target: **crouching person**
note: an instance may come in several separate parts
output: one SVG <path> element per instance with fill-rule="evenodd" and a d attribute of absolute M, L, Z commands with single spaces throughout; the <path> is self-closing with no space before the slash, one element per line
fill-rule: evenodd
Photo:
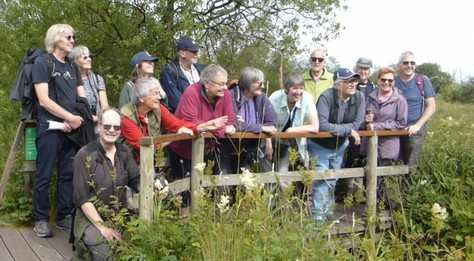
<path fill-rule="evenodd" d="M 109 243 L 114 240 L 121 241 L 121 232 L 114 228 L 111 223 L 110 217 L 119 212 L 121 208 L 126 207 L 126 185 L 138 193 L 139 183 L 139 169 L 128 147 L 117 142 L 121 129 L 121 115 L 116 109 L 106 109 L 99 117 L 99 139 L 80 149 L 74 159 L 73 196 L 73 200 L 76 208 L 74 225 L 73 229 L 75 239 L 73 260 L 115 260 L 110 251 Z"/>
<path fill-rule="evenodd" d="M 349 144 L 348 137 L 352 137 L 356 145 L 360 145 L 360 138 L 357 131 L 364 119 L 365 100 L 363 94 L 356 89 L 360 76 L 352 72 L 348 69 L 340 68 L 334 74 L 334 88 L 327 89 L 322 93 L 317 102 L 317 108 L 319 119 L 319 130 L 329 132 L 335 136 L 330 138 L 308 139 L 308 149 L 310 156 L 316 160 L 316 166 L 318 170 L 337 169 L 341 168 L 342 163 L 345 151 Z M 335 179 L 331 180 L 318 180 L 313 183 L 312 194 L 312 210 L 313 218 L 317 221 L 325 221 L 332 213 L 332 209 L 335 202 L 334 191 L 336 183 Z"/>

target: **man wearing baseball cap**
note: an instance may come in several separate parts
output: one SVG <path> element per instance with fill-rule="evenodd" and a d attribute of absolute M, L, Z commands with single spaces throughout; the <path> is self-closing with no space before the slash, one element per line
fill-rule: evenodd
<path fill-rule="evenodd" d="M 162 86 L 168 97 L 168 106 L 171 112 L 175 112 L 181 96 L 185 89 L 190 85 L 199 82 L 201 71 L 206 67 L 202 64 L 198 64 L 198 57 L 200 46 L 187 36 L 184 36 L 179 39 L 176 46 L 177 54 L 177 58 L 166 65 L 165 66 L 160 76 L 160 81 Z"/>
<path fill-rule="evenodd" d="M 349 143 L 348 137 L 352 137 L 356 144 L 360 144 L 360 137 L 357 132 L 364 119 L 365 111 L 365 100 L 364 96 L 356 87 L 360 79 L 360 75 L 352 72 L 351 70 L 344 68 L 340 68 L 335 71 L 333 76 L 334 84 L 334 88 L 326 89 L 320 96 L 316 104 L 319 120 L 320 131 L 326 131 L 332 133 L 335 137 L 327 138 L 308 139 L 308 150 L 310 157 L 316 160 L 316 166 L 317 170 L 336 169 L 341 168 L 342 163 L 345 151 Z M 332 213 L 332 206 L 335 202 L 334 192 L 337 179 L 332 180 L 322 180 L 314 181 L 312 191 L 312 210 L 313 218 L 317 221 L 325 221 Z"/>

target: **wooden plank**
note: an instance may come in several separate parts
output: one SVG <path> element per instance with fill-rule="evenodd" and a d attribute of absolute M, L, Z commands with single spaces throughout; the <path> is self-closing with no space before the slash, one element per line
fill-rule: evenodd
<path fill-rule="evenodd" d="M 55 228 L 57 227 L 52 227 L 53 234 L 54 236 L 50 238 L 47 239 L 50 244 L 65 260 L 69 260 L 72 256 L 72 244 L 69 243 L 69 234 L 62 230 Z"/>
<path fill-rule="evenodd" d="M 11 146 L 5 166 L 3 172 L 0 182 L 0 204 L 3 200 L 3 197 L 14 166 L 16 154 L 20 145 L 25 124 L 22 120 L 17 128 L 14 140 Z"/>
<path fill-rule="evenodd" d="M 7 248 L 5 244 L 1 235 L 0 233 L 0 256 L 2 260 L 7 261 L 14 261 L 14 260 Z"/>
<path fill-rule="evenodd" d="M 409 174 L 409 166 L 405 165 L 398 165 L 396 166 L 391 166 L 377 167 L 377 176 L 391 176 L 404 175 Z"/>
<path fill-rule="evenodd" d="M 61 261 L 65 258 L 53 248 L 46 238 L 38 238 L 33 232 L 32 228 L 22 228 L 18 230 L 30 247 L 41 260 L 50 261 Z M 61 237 L 62 240 L 65 240 L 64 237 Z M 57 237 L 59 235 L 53 235 Z"/>
<path fill-rule="evenodd" d="M 143 139 L 140 148 L 140 187 L 139 214 L 139 218 L 143 220 L 151 221 L 153 217 L 154 197 L 153 184 L 154 186 L 154 147 L 151 137 L 147 137 Z"/>
<path fill-rule="evenodd" d="M 376 217 L 377 195 L 377 158 L 378 154 L 377 150 L 378 144 L 378 136 L 369 137 L 368 146 L 368 150 L 366 172 L 366 194 L 368 226 L 369 234 L 371 238 L 375 238 Z M 375 244 L 372 248 L 375 249 Z"/>
<path fill-rule="evenodd" d="M 178 180 L 172 182 L 168 184 L 169 189 L 170 193 L 176 195 L 182 192 L 190 190 L 190 179 L 189 177 L 185 177 L 185 178 Z"/>
<path fill-rule="evenodd" d="M 260 133 L 256 133 L 238 132 L 228 137 L 234 139 L 255 139 L 274 138 L 281 139 L 300 138 L 304 137 L 315 138 L 326 138 L 333 137 L 332 133 L 326 132 L 320 132 L 316 133 L 312 132 L 279 132 L 272 134 Z M 199 136 L 192 136 L 185 134 L 165 134 L 153 138 L 153 142 L 155 145 L 167 142 L 189 140 L 197 138 Z M 361 137 L 370 137 L 375 135 L 380 137 L 389 136 L 407 136 L 408 132 L 405 130 L 392 130 L 370 131 L 365 131 L 363 130 L 358 132 Z M 204 138 L 214 138 L 215 136 L 210 132 L 202 134 Z"/>
<path fill-rule="evenodd" d="M 18 231 L 12 228 L 0 227 L 0 234 L 7 248 L 11 254 L 15 261 L 41 261 L 36 255 L 22 236 Z"/>

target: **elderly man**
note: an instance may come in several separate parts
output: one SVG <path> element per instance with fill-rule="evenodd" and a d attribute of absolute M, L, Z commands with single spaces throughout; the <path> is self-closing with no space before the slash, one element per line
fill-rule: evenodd
<path fill-rule="evenodd" d="M 402 53 L 398 63 L 399 75 L 395 80 L 395 85 L 401 93 L 407 99 L 408 107 L 407 129 L 409 133 L 410 137 L 401 137 L 401 155 L 404 163 L 411 166 L 418 165 L 422 150 L 422 146 L 427 132 L 427 123 L 436 111 L 435 92 L 430 79 L 426 76 L 415 73 L 416 65 L 415 57 L 412 52 L 408 51 Z"/>
<path fill-rule="evenodd" d="M 71 228 L 72 198 L 72 158 L 77 150 L 73 142 L 67 138 L 66 134 L 81 126 L 83 119 L 73 113 L 78 96 L 85 97 L 85 92 L 83 88 L 80 73 L 76 65 L 66 57 L 73 49 L 75 42 L 74 29 L 68 24 L 55 24 L 48 29 L 45 39 L 46 49 L 48 53 L 36 59 L 32 69 L 32 80 L 39 103 L 38 110 L 37 171 L 35 179 L 33 198 L 33 216 L 35 221 L 34 232 L 39 237 L 49 237 L 53 235 L 48 225 L 50 206 L 50 200 L 49 189 L 55 166 L 58 170 L 57 187 L 57 205 L 56 226 L 62 229 Z M 49 128 L 49 121 L 60 122 L 64 124 L 64 128 L 60 130 Z"/>
<path fill-rule="evenodd" d="M 113 260 L 110 254 L 110 248 L 107 241 L 121 240 L 121 232 L 115 228 L 110 219 L 122 208 L 126 206 L 126 185 L 138 193 L 139 185 L 139 170 L 128 147 L 117 142 L 121 131 L 121 115 L 116 109 L 106 109 L 99 118 L 99 140 L 90 143 L 79 150 L 74 159 L 73 195 L 76 212 L 74 225 L 75 247 L 74 257 L 79 260 Z"/>
<path fill-rule="evenodd" d="M 355 67 L 355 73 L 359 74 L 360 76 L 360 81 L 357 86 L 357 90 L 361 91 L 364 95 L 367 101 L 368 95 L 375 89 L 375 85 L 369 78 L 373 65 L 372 60 L 369 59 L 364 57 L 362 57 L 357 60 Z"/>
<path fill-rule="evenodd" d="M 174 112 L 177 108 L 181 96 L 187 87 L 192 84 L 198 83 L 200 79 L 200 74 L 205 66 L 197 63 L 200 46 L 190 38 L 185 36 L 180 38 L 176 46 L 177 52 L 177 58 L 166 65 L 161 73 L 160 80 L 162 86 L 168 97 L 168 106 L 171 112 Z"/>
<path fill-rule="evenodd" d="M 315 49 L 311 54 L 310 58 L 310 62 L 311 68 L 303 74 L 304 79 L 305 89 L 308 93 L 310 93 L 314 101 L 317 101 L 322 92 L 328 88 L 332 87 L 333 83 L 332 74 L 325 68 L 327 56 L 323 49 Z"/>
<path fill-rule="evenodd" d="M 348 137 L 352 137 L 356 145 L 360 144 L 360 138 L 357 131 L 364 119 L 365 98 L 363 94 L 356 89 L 360 76 L 345 68 L 340 68 L 334 74 L 335 88 L 328 89 L 322 93 L 317 103 L 317 108 L 319 119 L 319 130 L 332 133 L 335 137 L 316 139 L 310 139 L 308 142 L 308 149 L 309 153 L 316 161 L 316 168 L 319 170 L 334 169 L 340 169 L 343 159 L 344 153 L 349 143 Z M 313 218 L 318 221 L 323 221 L 329 217 L 332 213 L 332 207 L 335 202 L 334 195 L 336 180 L 322 180 L 313 182 L 312 195 L 312 208 Z"/>

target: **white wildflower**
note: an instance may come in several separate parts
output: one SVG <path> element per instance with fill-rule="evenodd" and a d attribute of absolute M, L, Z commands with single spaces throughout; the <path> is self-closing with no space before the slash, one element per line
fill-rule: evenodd
<path fill-rule="evenodd" d="M 435 134 L 433 133 L 435 132 L 429 131 L 427 132 L 428 136 L 432 136 Z"/>
<path fill-rule="evenodd" d="M 434 203 L 431 209 L 432 215 L 435 218 L 443 221 L 447 219 L 448 215 L 446 208 L 442 207 L 437 203 Z"/>
<path fill-rule="evenodd" d="M 447 119 L 448 121 L 452 121 L 454 119 L 450 116 L 448 116 Z"/>
<path fill-rule="evenodd" d="M 194 169 L 201 172 L 202 173 L 203 173 L 206 166 L 206 164 L 202 162 L 201 163 L 197 163 L 194 167 Z"/>
<path fill-rule="evenodd" d="M 248 169 L 242 168 L 242 173 L 240 177 L 241 181 L 241 182 L 245 187 L 245 188 L 250 190 L 256 188 L 257 186 L 256 182 L 256 178 L 254 174 L 249 171 Z"/>
<path fill-rule="evenodd" d="M 226 212 L 229 208 L 230 197 L 225 195 L 221 195 L 220 200 L 219 204 L 218 202 L 217 204 L 218 210 L 219 208 L 220 213 L 222 213 Z"/>
<path fill-rule="evenodd" d="M 164 197 L 168 195 L 169 191 L 168 181 L 166 179 L 162 178 L 162 179 L 159 178 L 155 180 L 154 186 L 156 190 L 160 195 Z"/>
<path fill-rule="evenodd" d="M 422 185 L 423 185 L 427 184 L 427 180 L 423 180 L 419 183 Z"/>

